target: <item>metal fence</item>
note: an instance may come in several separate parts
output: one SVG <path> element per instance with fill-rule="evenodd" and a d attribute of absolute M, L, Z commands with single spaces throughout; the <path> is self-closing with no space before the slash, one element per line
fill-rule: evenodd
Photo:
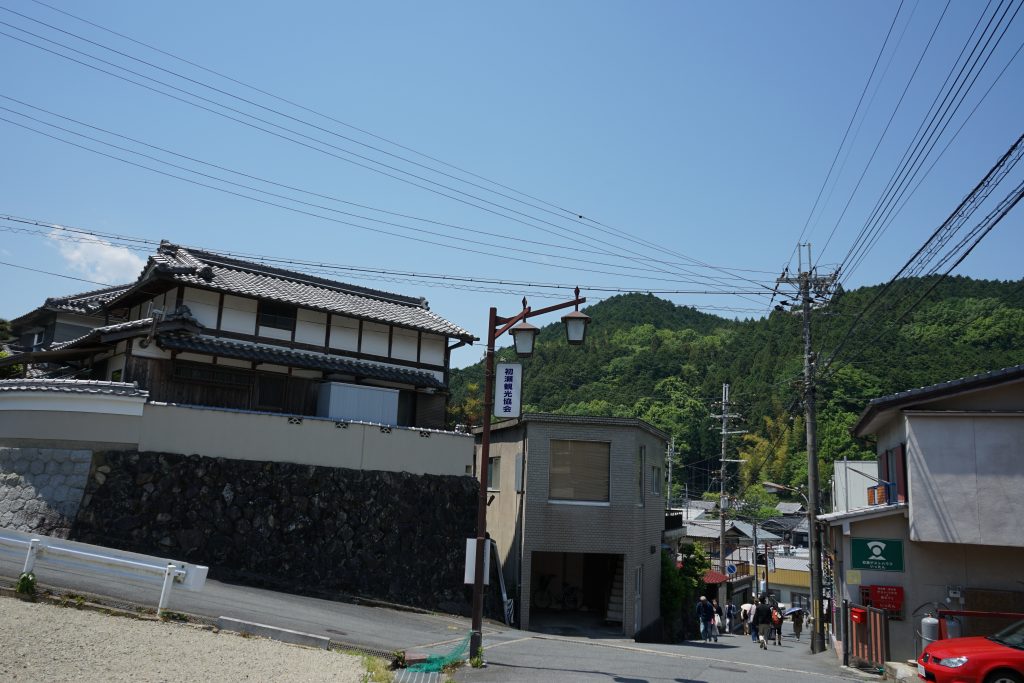
<path fill-rule="evenodd" d="M 159 613 L 166 608 L 172 588 L 176 584 L 187 590 L 200 591 L 204 587 L 208 571 L 207 567 L 40 535 L 5 529 L 0 531 L 0 553 L 24 558 L 23 573 L 55 574 L 68 570 L 81 570 L 96 575 L 120 577 L 159 585 L 161 589 L 157 609 Z"/>

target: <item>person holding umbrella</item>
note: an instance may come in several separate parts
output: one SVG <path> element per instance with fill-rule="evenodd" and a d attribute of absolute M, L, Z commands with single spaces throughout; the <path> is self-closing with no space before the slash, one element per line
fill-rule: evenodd
<path fill-rule="evenodd" d="M 792 616 L 793 629 L 796 639 L 799 641 L 802 630 L 804 615 L 802 608 L 794 610 Z"/>

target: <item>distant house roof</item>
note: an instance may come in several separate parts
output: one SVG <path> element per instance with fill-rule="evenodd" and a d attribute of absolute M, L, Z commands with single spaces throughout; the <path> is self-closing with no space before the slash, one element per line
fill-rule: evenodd
<path fill-rule="evenodd" d="M 430 311 L 426 300 L 357 286 L 288 270 L 173 244 L 165 241 L 149 259 L 138 281 L 110 304 L 130 303 L 146 295 L 146 285 L 156 279 L 167 279 L 184 285 L 231 294 L 290 304 L 305 308 L 434 333 L 470 342 L 477 340 L 473 334 Z"/>
<path fill-rule="evenodd" d="M 776 517 L 765 520 L 760 524 L 763 528 L 774 533 L 787 533 L 796 529 L 800 524 L 802 520 L 806 522 L 806 519 L 801 517 Z"/>
<path fill-rule="evenodd" d="M 873 399 L 869 402 L 851 431 L 856 437 L 872 433 L 874 421 L 884 412 L 908 407 L 920 403 L 958 394 L 977 390 L 1013 381 L 1024 381 L 1024 364 L 1022 364 L 932 385 L 905 391 Z"/>
<path fill-rule="evenodd" d="M 708 538 L 712 539 L 720 538 L 720 520 L 700 520 L 691 520 L 683 522 L 686 532 L 686 536 L 693 538 Z M 726 533 L 732 530 L 741 535 L 753 540 L 753 526 L 749 523 L 737 520 L 726 520 Z M 757 532 L 758 542 L 768 542 L 781 541 L 782 537 L 759 527 Z"/>
<path fill-rule="evenodd" d="M 779 512 L 785 515 L 800 514 L 798 513 L 804 512 L 803 504 L 798 502 L 779 502 L 776 507 Z"/>

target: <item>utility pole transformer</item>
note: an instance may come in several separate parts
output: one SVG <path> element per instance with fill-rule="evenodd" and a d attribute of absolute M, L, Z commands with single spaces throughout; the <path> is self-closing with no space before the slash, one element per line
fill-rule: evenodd
<path fill-rule="evenodd" d="M 800 309 L 803 317 L 804 365 L 803 393 L 805 412 L 808 470 L 808 537 L 810 568 L 810 586 L 812 606 L 812 621 L 810 637 L 811 653 L 817 653 L 825 651 L 824 625 L 825 621 L 822 569 L 821 539 L 818 530 L 817 516 L 820 508 L 820 492 L 816 426 L 815 385 L 815 360 L 812 348 L 811 321 L 812 306 L 816 298 L 826 299 L 830 294 L 836 278 L 834 273 L 824 276 L 819 276 L 811 258 L 810 243 L 798 246 L 807 246 L 807 268 L 803 267 L 801 250 L 798 274 L 794 278 L 785 273 L 776 281 L 780 284 L 796 285 L 798 289 Z"/>

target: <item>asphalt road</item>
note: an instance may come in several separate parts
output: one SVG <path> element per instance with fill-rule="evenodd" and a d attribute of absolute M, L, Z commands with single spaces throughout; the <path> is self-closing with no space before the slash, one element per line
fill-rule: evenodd
<path fill-rule="evenodd" d="M 458 682 L 541 681 L 561 682 L 606 681 L 621 683 L 667 682 L 682 683 L 741 681 L 784 681 L 788 683 L 819 683 L 846 679 L 865 680 L 857 671 L 841 669 L 832 651 L 810 656 L 806 639 L 798 643 L 789 636 L 782 645 L 763 652 L 743 636 L 722 636 L 717 644 L 689 643 L 680 645 L 640 644 L 621 638 L 595 637 L 565 637 L 520 631 L 488 622 L 484 635 L 486 669 L 459 668 L 452 676 Z M 418 613 L 323 600 L 208 580 L 202 592 L 173 591 L 168 609 L 212 619 L 224 616 L 326 636 L 333 640 L 382 653 L 411 649 L 444 654 L 463 638 L 470 628 L 468 619 L 446 615 Z M 134 583 L 119 579 L 102 579 L 82 573 L 50 570 L 42 562 L 35 568 L 40 586 L 107 597 L 115 601 L 155 608 L 160 592 L 159 585 Z M 0 556 L 0 576 L 10 582 L 20 573 L 21 563 Z"/>

